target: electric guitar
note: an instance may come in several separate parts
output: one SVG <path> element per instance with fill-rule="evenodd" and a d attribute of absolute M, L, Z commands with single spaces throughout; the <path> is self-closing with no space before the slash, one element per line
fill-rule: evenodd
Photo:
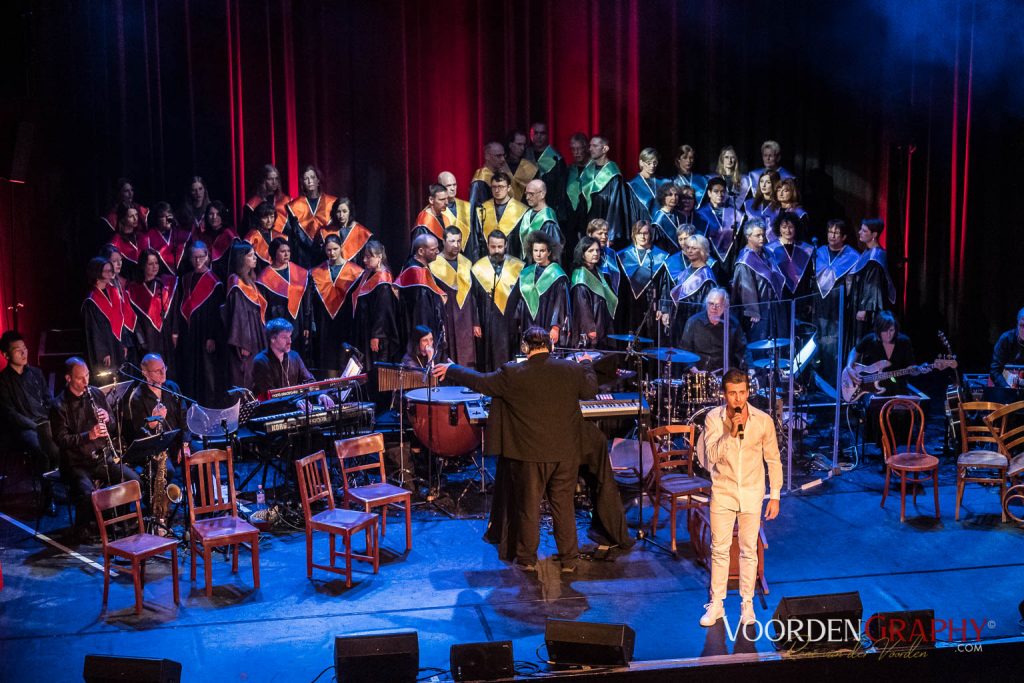
<path fill-rule="evenodd" d="M 939 358 L 929 364 L 925 364 L 892 371 L 883 370 L 892 364 L 887 360 L 881 360 L 867 366 L 857 363 L 845 368 L 842 375 L 841 390 L 843 401 L 852 403 L 867 394 L 880 394 L 884 392 L 884 388 L 879 385 L 883 382 L 893 378 L 904 376 L 924 374 L 933 370 L 940 370 L 957 367 L 956 359 L 945 359 Z"/>
<path fill-rule="evenodd" d="M 947 386 L 945 398 L 945 408 L 950 438 L 952 442 L 959 443 L 960 437 L 960 404 L 966 400 L 959 373 L 955 371 L 953 383 Z M 941 330 L 937 332 L 940 343 L 944 348 L 947 358 L 954 359 L 957 357 L 953 354 L 948 338 Z"/>

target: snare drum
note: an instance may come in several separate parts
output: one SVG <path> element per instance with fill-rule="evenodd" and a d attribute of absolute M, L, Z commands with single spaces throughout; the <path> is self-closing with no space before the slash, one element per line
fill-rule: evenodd
<path fill-rule="evenodd" d="M 468 405 L 482 402 L 482 395 L 471 391 L 464 387 L 436 387 L 430 389 L 424 388 L 408 391 L 405 395 L 408 406 L 408 411 L 414 434 L 436 455 L 446 457 L 459 457 L 472 452 L 481 444 L 481 427 L 469 424 Z"/>

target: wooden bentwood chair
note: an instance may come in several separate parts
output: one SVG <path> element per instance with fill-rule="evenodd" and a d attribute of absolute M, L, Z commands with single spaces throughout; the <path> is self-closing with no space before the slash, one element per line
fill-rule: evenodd
<path fill-rule="evenodd" d="M 92 507 L 99 527 L 103 549 L 104 565 L 104 580 L 102 606 L 105 611 L 108 602 L 111 556 L 124 557 L 130 561 L 135 593 L 135 613 L 141 615 L 143 606 L 142 589 L 145 578 L 145 561 L 152 557 L 170 551 L 174 604 L 180 604 L 180 598 L 178 581 L 177 542 L 175 538 L 165 538 L 144 532 L 144 523 L 141 508 L 141 489 L 138 481 L 130 480 L 123 483 L 93 491 L 91 495 Z M 133 518 L 137 521 L 137 532 L 113 541 L 108 534 L 108 527 L 121 522 L 126 522 Z M 108 519 L 104 519 L 104 512 L 120 506 L 129 506 L 134 504 L 136 510 Z"/>
<path fill-rule="evenodd" d="M 1003 520 L 1009 517 L 1018 523 L 1024 523 L 1023 519 L 1010 511 L 1010 502 L 1024 502 L 1024 486 L 1020 483 L 1024 473 L 1024 401 L 1019 401 L 1000 408 L 984 417 L 984 421 L 992 431 L 998 442 L 1000 450 L 1008 459 L 1007 480 L 1012 486 L 1002 494 Z"/>
<path fill-rule="evenodd" d="M 985 417 L 1004 406 L 1003 404 L 990 402 L 965 402 L 958 405 L 961 452 L 957 459 L 957 480 L 955 520 L 959 520 L 960 507 L 966 483 L 1000 484 L 1000 505 L 1002 509 L 1002 498 L 1007 482 L 1008 457 L 1001 452 L 996 435 L 1002 430 L 1002 419 L 990 427 L 985 421 Z M 1006 513 L 1002 511 L 1002 521 L 1006 522 Z"/>
<path fill-rule="evenodd" d="M 372 563 L 374 575 L 379 570 L 379 549 L 377 535 L 377 516 L 373 514 L 335 507 L 334 496 L 325 454 L 323 450 L 296 461 L 297 478 L 305 519 L 307 577 L 311 579 L 313 567 L 345 575 L 346 588 L 352 586 L 352 560 L 358 560 Z M 313 564 L 313 531 L 321 531 L 329 534 L 329 565 Z M 365 531 L 366 554 L 356 554 L 352 553 L 352 536 L 360 531 Z M 343 538 L 345 548 L 343 553 L 336 552 L 336 535 Z M 313 505 L 321 501 L 326 502 L 326 509 L 318 512 L 313 512 Z M 345 569 L 334 566 L 337 556 L 345 557 Z"/>
<path fill-rule="evenodd" d="M 925 418 L 923 410 L 917 402 L 901 398 L 893 398 L 885 403 L 880 410 L 880 422 L 885 469 L 885 480 L 880 507 L 884 507 L 889 490 L 891 474 L 899 474 L 901 499 L 900 522 L 905 522 L 905 502 L 907 483 L 913 486 L 913 501 L 916 506 L 917 485 L 922 485 L 930 479 L 933 487 L 936 519 L 940 516 L 938 485 L 938 473 L 939 459 L 926 452 L 924 444 Z M 896 419 L 894 424 L 894 414 L 905 416 L 904 420 Z M 905 439 L 899 436 L 905 428 Z M 900 429 L 899 435 L 895 427 Z"/>
<path fill-rule="evenodd" d="M 185 477 L 188 500 L 190 531 L 190 580 L 194 582 L 196 578 L 196 558 L 198 546 L 202 548 L 206 595 L 212 597 L 212 575 L 211 552 L 213 548 L 230 545 L 233 551 L 232 564 L 232 573 L 238 573 L 238 545 L 246 542 L 250 544 L 254 589 L 260 589 L 259 556 L 259 530 L 238 516 L 234 478 L 232 453 L 230 447 L 226 450 L 208 449 L 191 454 L 185 458 Z M 222 475 L 226 478 L 227 497 L 225 498 L 221 483 Z"/>
<path fill-rule="evenodd" d="M 654 460 L 647 484 L 647 489 L 652 498 L 653 512 L 651 523 L 651 534 L 656 533 L 660 509 L 664 503 L 669 503 L 671 550 L 675 555 L 677 549 L 677 513 L 681 510 L 687 511 L 687 527 L 692 540 L 694 533 L 692 512 L 709 503 L 711 482 L 693 474 L 693 459 L 695 455 L 695 427 L 691 425 L 669 425 L 649 430 L 647 434 Z M 680 436 L 684 441 L 684 448 L 678 449 L 674 448 L 673 440 Z M 704 495 L 703 500 L 694 500 L 694 495 Z"/>
<path fill-rule="evenodd" d="M 404 504 L 406 531 L 406 553 L 411 549 L 412 538 L 411 519 L 411 492 L 387 482 L 384 461 L 384 439 L 381 433 L 369 434 L 335 441 L 335 448 L 341 469 L 345 502 L 358 504 L 368 513 L 375 507 Z M 362 486 L 350 486 L 349 476 L 361 472 L 372 477 L 375 472 L 380 481 Z M 380 516 L 382 536 L 386 534 L 386 508 Z M 360 457 L 365 460 L 362 464 L 355 464 Z"/>

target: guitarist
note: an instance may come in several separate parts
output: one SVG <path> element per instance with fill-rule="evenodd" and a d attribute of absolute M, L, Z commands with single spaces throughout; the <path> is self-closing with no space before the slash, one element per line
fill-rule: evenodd
<path fill-rule="evenodd" d="M 853 364 L 871 365 L 881 360 L 888 360 L 891 364 L 884 369 L 890 371 L 903 369 L 914 365 L 914 353 L 910 338 L 899 332 L 899 325 L 892 313 L 888 311 L 881 311 L 873 317 L 873 332 L 862 337 L 848 355 L 847 369 L 852 369 Z M 882 384 L 883 396 L 903 395 L 908 392 L 905 378 L 890 378 Z"/>
<path fill-rule="evenodd" d="M 1018 311 L 1016 318 L 1016 329 L 1006 331 L 999 338 L 993 350 L 990 366 L 990 377 L 995 387 L 1008 387 L 1012 386 L 1003 373 L 1005 366 L 1009 364 L 1024 364 L 1024 307 Z M 1015 386 L 1019 389 L 1024 388 L 1024 384 L 1018 380 Z"/>

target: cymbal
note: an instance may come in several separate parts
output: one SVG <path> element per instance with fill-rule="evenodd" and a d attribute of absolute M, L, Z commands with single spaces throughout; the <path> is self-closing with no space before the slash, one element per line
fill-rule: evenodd
<path fill-rule="evenodd" d="M 751 350 L 762 350 L 776 348 L 782 348 L 790 345 L 790 340 L 787 338 L 778 338 L 772 339 L 767 339 L 759 340 L 748 344 L 747 348 Z"/>
<path fill-rule="evenodd" d="M 642 354 L 648 357 L 663 362 L 683 364 L 692 364 L 698 362 L 701 358 L 696 354 L 688 351 L 670 347 L 654 348 Z"/>
<path fill-rule="evenodd" d="M 760 369 L 764 369 L 773 367 L 773 358 L 763 358 L 761 359 L 757 359 L 752 362 L 752 367 Z M 779 363 L 779 367 L 785 369 L 789 368 L 789 359 L 780 359 Z"/>
<path fill-rule="evenodd" d="M 630 342 L 644 344 L 648 344 L 653 343 L 654 340 L 649 338 L 628 334 L 612 334 L 607 337 L 611 339 L 628 343 Z"/>

